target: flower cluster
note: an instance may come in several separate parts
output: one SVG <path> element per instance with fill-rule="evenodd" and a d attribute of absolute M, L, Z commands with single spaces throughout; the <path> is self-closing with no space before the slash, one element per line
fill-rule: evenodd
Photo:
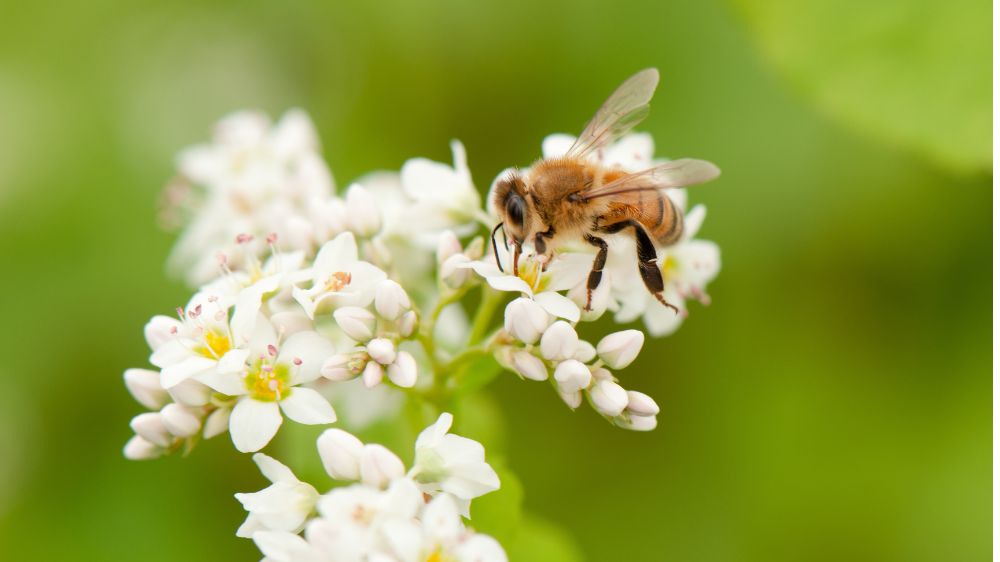
<path fill-rule="evenodd" d="M 249 514 L 237 533 L 239 537 L 252 538 L 269 560 L 381 560 L 386 562 L 420 560 L 450 560 L 474 562 L 503 562 L 507 555 L 493 538 L 467 529 L 460 515 L 468 517 L 470 500 L 500 488 L 498 476 L 486 462 L 483 447 L 475 441 L 449 433 L 453 417 L 446 413 L 421 433 L 416 442 L 416 462 L 409 472 L 395 454 L 378 444 L 365 444 L 348 432 L 338 429 L 327 429 L 316 442 L 325 471 L 334 479 L 353 483 L 320 495 L 313 486 L 299 480 L 287 466 L 259 452 L 253 458 L 272 485 L 258 492 L 235 494 Z"/>
<path fill-rule="evenodd" d="M 239 112 L 218 122 L 211 142 L 181 152 L 177 177 L 166 189 L 167 217 L 182 232 L 169 262 L 196 290 L 175 316 L 154 316 L 145 327 L 151 367 L 126 370 L 125 387 L 147 411 L 134 417 L 124 455 L 131 459 L 149 459 L 175 452 L 189 452 L 201 441 L 228 432 L 235 449 L 252 457 L 273 485 L 256 493 L 236 495 L 250 514 L 236 534 L 253 539 L 269 560 L 490 561 L 507 559 L 496 540 L 465 527 L 472 499 L 500 487 L 482 444 L 449 433 L 452 417 L 442 412 L 461 400 L 471 371 L 489 362 L 531 381 L 549 381 L 565 403 L 575 410 L 585 401 L 616 426 L 641 432 L 655 428 L 659 407 L 648 395 L 622 387 L 616 374 L 635 361 L 647 337 L 672 333 L 687 314 L 686 299 L 708 304 L 706 286 L 719 271 L 719 250 L 712 242 L 693 239 L 706 215 L 703 205 L 687 209 L 684 189 L 667 190 L 676 205 L 687 212 L 682 240 L 658 251 L 665 296 L 682 314 L 667 309 L 646 291 L 636 268 L 634 242 L 612 236 L 602 282 L 588 295 L 586 283 L 595 259 L 593 246 L 557 247 L 551 261 L 526 249 L 516 270 L 505 244 L 487 253 L 490 228 L 498 221 L 473 184 L 463 145 L 452 142 L 452 165 L 418 158 L 405 162 L 400 171 L 368 174 L 337 193 L 311 121 L 302 111 L 290 110 L 275 124 L 258 112 Z M 285 418 L 307 425 L 341 425 L 324 431 L 316 445 L 328 475 L 347 483 L 322 495 L 276 459 L 259 452 L 277 439 Z M 353 435 L 365 417 L 405 426 L 432 410 L 442 416 L 417 438 L 414 464 L 408 471 L 397 454 L 379 445 L 363 443 Z M 590 156 L 604 166 L 635 172 L 655 164 L 651 137 L 635 133 Z M 618 323 L 643 322 L 647 332 L 631 328 L 610 333 L 593 344 L 579 337 L 578 326 L 608 316 Z M 553 134 L 542 143 L 545 157 L 563 154 L 574 138 Z M 411 406 L 404 416 L 399 407 L 404 395 Z M 504 322 L 493 324 L 502 305 Z"/>

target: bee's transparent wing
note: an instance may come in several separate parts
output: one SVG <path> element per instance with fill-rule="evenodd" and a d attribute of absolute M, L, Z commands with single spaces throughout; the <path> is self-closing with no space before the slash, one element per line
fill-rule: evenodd
<path fill-rule="evenodd" d="M 599 109 L 567 152 L 568 157 L 582 157 L 618 139 L 640 122 L 648 115 L 650 102 L 659 80 L 659 72 L 654 68 L 648 68 L 633 75 L 617 88 Z"/>
<path fill-rule="evenodd" d="M 621 177 L 601 186 L 589 189 L 579 193 L 579 197 L 586 201 L 604 197 L 612 197 L 637 191 L 656 190 L 681 187 L 703 183 L 714 179 L 720 175 L 720 169 L 710 162 L 696 159 L 680 159 L 672 161 L 638 172 Z"/>

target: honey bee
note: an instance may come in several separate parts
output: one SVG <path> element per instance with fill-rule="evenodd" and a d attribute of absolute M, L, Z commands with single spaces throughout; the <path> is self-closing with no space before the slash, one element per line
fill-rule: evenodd
<path fill-rule="evenodd" d="M 657 246 L 668 246 L 680 240 L 683 230 L 683 213 L 663 190 L 707 182 L 719 176 L 719 169 L 710 162 L 693 159 L 674 160 L 634 173 L 615 167 L 604 166 L 588 158 L 627 133 L 649 113 L 649 104 L 659 80 L 659 73 L 654 67 L 636 73 L 619 86 L 599 109 L 564 156 L 539 160 L 523 172 L 515 170 L 497 181 L 492 204 L 502 221 L 492 230 L 493 248 L 498 267 L 502 270 L 496 240 L 497 230 L 503 229 L 504 243 L 513 244 L 513 272 L 518 275 L 518 261 L 523 244 L 530 243 L 544 267 L 552 258 L 551 249 L 576 238 L 598 248 L 587 282 L 587 301 L 584 310 L 591 310 L 592 292 L 600 285 L 609 245 L 600 235 L 628 232 L 635 237 L 639 273 L 648 291 L 662 304 L 678 313 L 678 308 L 663 298 L 664 282 L 657 262 Z"/>

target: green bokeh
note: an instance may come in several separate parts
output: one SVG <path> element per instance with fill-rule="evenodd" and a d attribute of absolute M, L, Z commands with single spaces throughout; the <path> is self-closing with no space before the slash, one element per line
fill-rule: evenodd
<path fill-rule="evenodd" d="M 860 126 L 835 108 L 889 106 L 918 120 L 927 91 L 945 87 L 924 51 L 906 61 L 907 80 L 923 76 L 921 96 L 894 98 L 899 89 L 849 80 L 842 99 L 816 95 L 825 65 L 855 60 L 901 62 L 878 51 L 823 58 L 791 80 L 748 2 L 36 2 L 6 6 L 0 19 L 0 557 L 13 560 L 257 560 L 253 545 L 232 535 L 244 512 L 230 494 L 260 488 L 264 480 L 225 440 L 208 441 L 189 457 L 130 463 L 121 457 L 130 418 L 140 410 L 120 383 L 124 368 L 144 365 L 148 354 L 140 328 L 152 314 L 184 303 L 189 291 L 164 277 L 163 264 L 173 239 L 155 225 L 155 204 L 178 148 L 202 140 L 217 117 L 236 108 L 301 106 L 313 115 L 341 186 L 370 169 L 394 169 L 412 155 L 447 161 L 449 138 L 463 139 L 480 188 L 509 164 L 529 164 L 550 131 L 576 132 L 600 102 L 629 73 L 656 65 L 665 78 L 642 130 L 653 132 L 660 155 L 697 156 L 718 162 L 724 175 L 690 197 L 708 205 L 704 235 L 722 246 L 723 273 L 710 287 L 714 303 L 699 307 L 676 336 L 650 342 L 639 361 L 620 374 L 627 386 L 649 392 L 662 406 L 659 429 L 648 435 L 617 430 L 589 411 L 569 412 L 549 389 L 502 375 L 489 387 L 503 416 L 506 465 L 519 476 L 531 515 L 560 525 L 589 561 L 985 561 L 991 554 L 991 152 L 976 135 L 941 129 L 942 137 L 978 141 L 968 157 L 934 153 L 925 127 Z M 990 82 L 977 73 L 951 121 L 978 130 Z M 991 16 L 987 2 L 966 2 L 963 22 Z M 862 22 L 874 10 L 868 2 L 845 2 L 842 9 Z M 810 34 L 802 52 L 821 52 L 829 32 Z M 573 548 L 527 540 L 519 549 Z M 893 10 L 877 10 L 878 22 L 895 22 Z M 944 29 L 978 47 L 965 29 Z M 928 24 L 900 14 L 898 26 Z"/>

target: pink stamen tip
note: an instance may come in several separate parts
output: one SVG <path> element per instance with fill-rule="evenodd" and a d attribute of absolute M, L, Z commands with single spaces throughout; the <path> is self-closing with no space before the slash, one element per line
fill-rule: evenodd
<path fill-rule="evenodd" d="M 214 303 L 218 301 L 218 296 L 212 295 L 207 298 L 207 301 L 211 303 Z"/>
<path fill-rule="evenodd" d="M 175 326 L 174 326 L 170 328 L 170 333 L 176 335 L 178 332 L 178 328 Z"/>
<path fill-rule="evenodd" d="M 218 253 L 216 257 L 218 262 L 220 266 L 224 266 L 226 265 L 228 261 L 228 257 L 224 254 L 220 252 L 221 253 Z"/>
<path fill-rule="evenodd" d="M 273 345 L 269 344 L 267 347 L 268 353 L 272 356 L 276 356 L 277 352 L 277 348 Z"/>
<path fill-rule="evenodd" d="M 277 233 L 272 232 L 267 236 L 266 240 L 267 244 L 272 245 L 277 241 Z"/>
<path fill-rule="evenodd" d="M 297 367 L 298 366 L 302 364 L 302 360 L 299 358 L 297 357 L 293 359 L 293 365 L 294 363 Z"/>
<path fill-rule="evenodd" d="M 273 368 L 273 367 L 269 365 L 265 365 L 260 369 L 264 372 L 272 372 Z"/>
<path fill-rule="evenodd" d="M 185 314 L 184 310 L 180 307 L 177 307 L 175 310 L 179 317 L 182 319 L 184 318 Z"/>
<path fill-rule="evenodd" d="M 245 233 L 242 233 L 237 235 L 235 240 L 237 244 L 243 244 L 251 242 L 253 240 L 253 236 Z"/>

